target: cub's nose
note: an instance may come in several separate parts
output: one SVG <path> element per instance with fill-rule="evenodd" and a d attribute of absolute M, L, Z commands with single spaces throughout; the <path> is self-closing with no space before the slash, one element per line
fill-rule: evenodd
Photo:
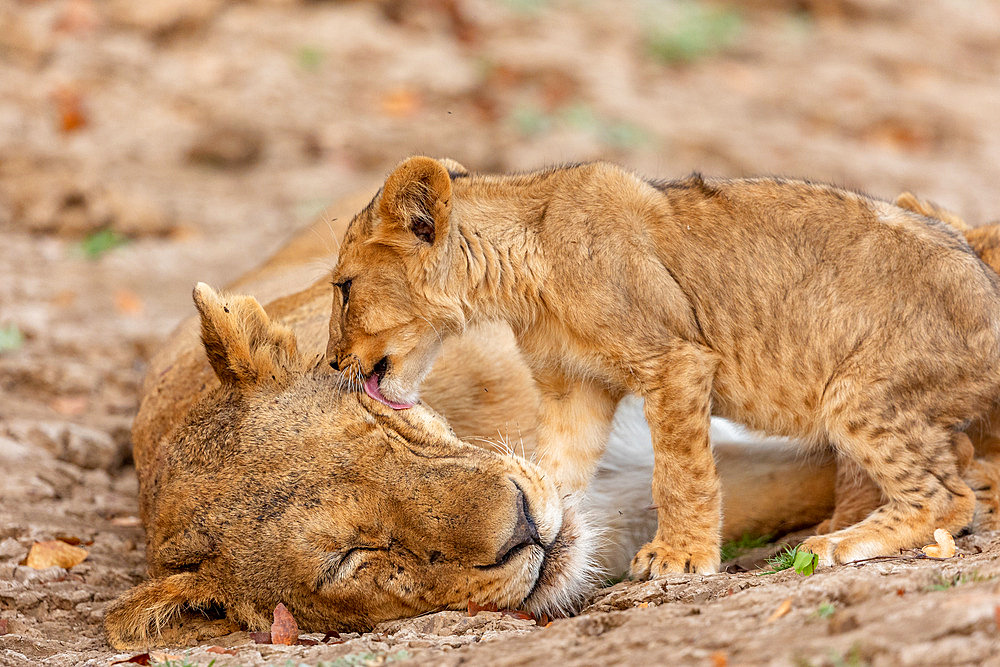
<path fill-rule="evenodd" d="M 329 360 L 329 364 L 332 369 L 336 371 L 340 371 L 341 370 L 339 361 L 339 357 L 334 357 Z"/>
<path fill-rule="evenodd" d="M 498 563 L 503 563 L 515 554 L 520 548 L 534 544 L 540 545 L 541 541 L 535 522 L 531 516 L 526 497 L 519 485 L 515 484 L 517 491 L 515 502 L 517 514 L 513 532 L 509 540 L 498 551 Z"/>

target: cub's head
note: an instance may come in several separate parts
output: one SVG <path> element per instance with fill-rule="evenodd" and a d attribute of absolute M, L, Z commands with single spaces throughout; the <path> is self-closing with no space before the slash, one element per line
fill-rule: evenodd
<path fill-rule="evenodd" d="M 416 157 L 406 160 L 395 169 L 371 204 L 354 218 L 346 234 L 333 275 L 334 299 L 327 356 L 331 366 L 341 372 L 349 388 L 359 390 L 395 409 L 411 407 L 418 399 L 418 389 L 439 351 L 443 336 L 463 329 L 465 322 L 461 294 L 464 290 L 455 288 L 458 279 L 450 269 L 454 240 L 451 233 L 452 199 L 452 179 L 468 175 L 455 161 Z"/>
<path fill-rule="evenodd" d="M 268 629 L 273 608 L 284 602 L 304 631 L 363 630 L 380 621 L 445 609 L 464 608 L 470 601 L 551 613 L 574 607 L 588 586 L 587 554 L 592 550 L 589 533 L 536 466 L 518 457 L 502 455 L 459 442 L 445 422 L 422 404 L 405 411 L 395 411 L 361 393 L 340 391 L 338 374 L 301 356 L 292 330 L 271 321 L 251 297 L 219 295 L 203 284 L 195 290 L 205 349 L 221 385 L 194 406 L 142 475 L 150 579 L 128 591 L 109 607 L 104 624 L 110 644 L 119 649 L 155 645 L 159 629 L 173 616 L 187 612 L 221 614 L 251 630 Z"/>

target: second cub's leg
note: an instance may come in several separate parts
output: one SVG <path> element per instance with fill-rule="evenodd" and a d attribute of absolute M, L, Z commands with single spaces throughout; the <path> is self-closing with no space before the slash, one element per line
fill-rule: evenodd
<path fill-rule="evenodd" d="M 631 573 L 634 578 L 649 578 L 672 572 L 712 573 L 718 571 L 720 558 L 721 498 L 709 437 L 712 383 L 717 361 L 709 352 L 695 345 L 682 344 L 663 356 L 658 375 L 644 388 L 645 414 L 651 430 L 654 452 L 653 499 L 657 509 L 658 527 L 654 539 L 639 550 L 632 563 Z"/>
<path fill-rule="evenodd" d="M 852 407 L 834 410 L 829 426 L 831 440 L 841 453 L 851 458 L 867 472 L 885 496 L 887 502 L 857 524 L 829 534 L 810 538 L 803 543 L 803 548 L 819 555 L 822 564 L 844 563 L 871 557 L 896 554 L 901 549 L 913 548 L 931 541 L 934 529 L 943 528 L 954 534 L 967 525 L 973 517 L 975 497 L 960 475 L 957 452 L 958 439 L 965 435 L 928 423 L 919 410 L 906 411 L 893 408 L 891 420 L 866 407 L 884 404 L 852 394 Z"/>

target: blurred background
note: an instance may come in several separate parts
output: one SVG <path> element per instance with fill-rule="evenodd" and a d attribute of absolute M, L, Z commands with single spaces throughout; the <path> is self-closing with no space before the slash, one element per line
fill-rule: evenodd
<path fill-rule="evenodd" d="M 650 176 L 781 174 L 828 181 L 890 199 L 907 188 L 977 223 L 1000 217 L 1000 3 L 990 0 L 753 0 L 740 3 L 676 0 L 0 0 L 0 502 L 0 636 L 8 632 L 11 664 L 35 664 L 49 656 L 61 665 L 107 656 L 99 626 L 105 603 L 142 578 L 145 570 L 128 433 L 148 356 L 182 318 L 193 314 L 190 289 L 198 279 L 221 286 L 257 265 L 340 196 L 376 188 L 395 163 L 413 153 L 452 157 L 475 170 L 523 170 L 566 161 L 612 159 Z M 89 549 L 89 558 L 67 574 L 58 567 L 38 572 L 19 564 L 33 541 L 59 538 Z M 317 280 L 332 267 L 315 266 Z"/>
<path fill-rule="evenodd" d="M 612 159 L 652 176 L 782 174 L 834 182 L 890 199 L 907 188 L 980 223 L 1000 214 L 1000 5 L 993 0 L 753 0 L 736 4 L 689 0 L 0 0 L 0 435 L 23 436 L 23 421 L 89 426 L 110 437 L 109 457 L 123 457 L 146 357 L 181 318 L 193 313 L 189 290 L 198 279 L 221 286 L 257 264 L 338 197 L 376 186 L 396 162 L 413 153 L 453 157 L 474 170 L 522 170 L 565 161 Z M 65 458 L 65 437 L 48 447 Z"/>

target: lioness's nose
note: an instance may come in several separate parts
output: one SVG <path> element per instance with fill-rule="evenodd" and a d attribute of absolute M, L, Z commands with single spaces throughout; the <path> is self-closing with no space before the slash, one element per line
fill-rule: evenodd
<path fill-rule="evenodd" d="M 517 485 L 517 494 L 515 499 L 517 514 L 513 533 L 510 538 L 500 549 L 498 555 L 498 562 L 503 562 L 522 547 L 533 544 L 542 544 L 535 522 L 531 516 L 526 497 L 520 487 Z"/>
<path fill-rule="evenodd" d="M 334 370 L 336 371 L 340 371 L 341 370 L 338 357 L 333 357 L 329 362 L 330 367 Z"/>

